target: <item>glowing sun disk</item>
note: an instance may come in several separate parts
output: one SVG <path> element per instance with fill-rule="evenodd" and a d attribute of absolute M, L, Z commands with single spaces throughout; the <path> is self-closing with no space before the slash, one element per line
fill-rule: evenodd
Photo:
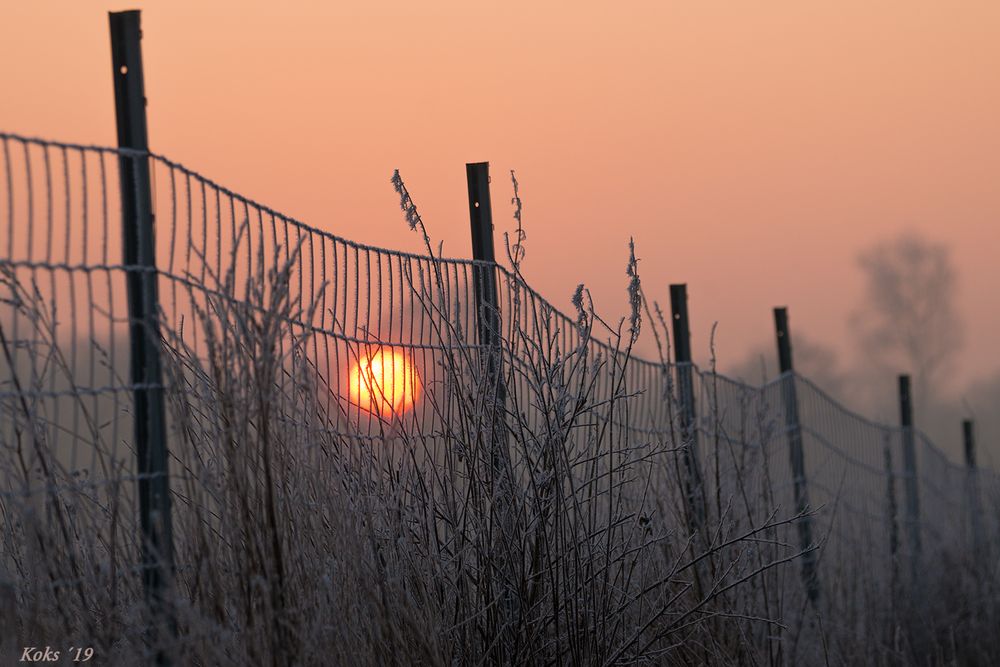
<path fill-rule="evenodd" d="M 352 365 L 349 375 L 349 398 L 350 402 L 369 412 L 385 417 L 401 414 L 412 408 L 420 393 L 420 385 L 413 362 L 402 350 L 383 347 L 379 347 L 362 352 L 358 361 Z"/>

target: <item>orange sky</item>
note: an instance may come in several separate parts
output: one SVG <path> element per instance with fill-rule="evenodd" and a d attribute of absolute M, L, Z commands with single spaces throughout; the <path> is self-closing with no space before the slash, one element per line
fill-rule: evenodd
<path fill-rule="evenodd" d="M 669 282 L 689 282 L 696 354 L 705 357 L 711 323 L 719 320 L 718 348 L 723 367 L 772 339 L 771 306 L 788 304 L 794 330 L 851 353 L 846 317 L 863 292 L 854 258 L 861 248 L 908 227 L 951 243 L 960 274 L 960 309 L 968 328 L 958 375 L 963 381 L 1000 371 L 1000 267 L 1000 1 L 948 3 L 913 0 L 608 2 L 419 2 L 335 3 L 213 2 L 6 2 L 0 17 L 0 129 L 76 142 L 113 144 L 115 138 L 107 10 L 142 8 L 151 147 L 259 201 L 325 230 L 373 244 L 419 251 L 419 239 L 405 227 L 388 177 L 398 166 L 435 239 L 444 239 L 446 255 L 470 254 L 464 162 L 490 160 L 497 234 L 511 229 L 507 169 L 518 169 L 528 235 L 525 274 L 542 293 L 565 308 L 578 281 L 587 282 L 601 311 L 612 316 L 624 313 L 628 236 L 635 235 L 646 292 L 664 300 Z"/>

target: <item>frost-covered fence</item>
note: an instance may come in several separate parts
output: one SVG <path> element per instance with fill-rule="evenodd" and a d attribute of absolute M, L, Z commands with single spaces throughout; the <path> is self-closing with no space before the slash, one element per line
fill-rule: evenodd
<path fill-rule="evenodd" d="M 307 406 L 312 420 L 279 425 L 297 435 L 307 457 L 312 434 L 323 433 L 370 450 L 423 440 L 431 457 L 444 456 L 466 381 L 473 384 L 481 374 L 472 261 L 424 256 L 362 245 L 304 224 L 246 198 L 165 157 L 148 154 L 154 189 L 156 267 L 165 355 L 207 358 L 215 353 L 210 322 L 222 327 L 266 314 L 277 298 L 292 304 L 280 324 L 284 383 L 274 388 Z M 132 437 L 133 405 L 125 283 L 130 273 L 149 269 L 123 264 L 120 158 L 135 156 L 127 151 L 54 142 L 3 133 L 0 178 L 0 268 L 2 272 L 0 393 L 0 500 L 99 513 L 106 490 L 138 479 Z M 818 570 L 827 589 L 834 569 L 854 570 L 881 582 L 892 581 L 900 561 L 910 558 L 905 509 L 902 427 L 870 421 L 844 408 L 806 378 L 793 375 L 810 508 L 815 511 L 813 538 L 821 547 Z M 795 480 L 787 452 L 787 426 L 781 380 L 758 388 L 695 367 L 698 446 L 706 496 L 795 507 Z M 529 400 L 531 383 L 543 382 L 572 395 L 576 370 L 551 378 L 532 378 L 533 358 L 578 356 L 580 367 L 618 363 L 622 350 L 583 331 L 579 318 L 562 314 L 511 270 L 491 264 L 496 276 L 510 426 L 531 432 L 548 408 Z M 992 470 L 967 471 L 917 431 L 914 436 L 920 512 L 916 526 L 928 563 L 944 551 L 998 545 L 995 512 L 1000 486 Z M 608 415 L 636 447 L 681 444 L 672 364 L 632 356 L 619 379 L 630 397 L 627 412 Z M 614 394 L 611 375 L 595 375 L 591 389 L 598 397 Z M 761 460 L 764 479 L 739 479 L 750 459 Z M 284 266 L 288 281 L 280 295 L 259 278 L 280 274 Z M 185 368 L 167 374 L 168 397 Z M 118 526 L 120 534 L 135 535 L 135 525 Z M 59 511 L 46 511 L 44 520 L 59 521 Z M 373 362 L 383 365 L 379 373 L 364 372 Z M 187 471 L 175 468 L 170 474 L 182 480 Z M 137 506 L 122 515 L 137 521 Z M 177 435 L 167 430 L 168 447 Z"/>

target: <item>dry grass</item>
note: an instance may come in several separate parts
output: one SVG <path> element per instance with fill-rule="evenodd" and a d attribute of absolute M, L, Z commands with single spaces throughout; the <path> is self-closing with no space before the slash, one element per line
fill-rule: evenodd
<path fill-rule="evenodd" d="M 417 432 L 401 415 L 384 415 L 384 436 L 373 439 L 336 433 L 318 395 L 323 382 L 309 359 L 309 333 L 289 323 L 310 319 L 289 284 L 293 265 L 275 252 L 275 271 L 255 277 L 250 300 L 236 301 L 234 276 L 217 276 L 215 293 L 202 301 L 196 322 L 203 344 L 197 351 L 176 334 L 166 340 L 177 569 L 167 596 L 175 632 L 153 633 L 138 575 L 133 484 L 126 471 L 107 468 L 107 485 L 81 486 L 47 440 L 47 418 L 27 388 L 2 408 L 17 424 L 4 432 L 3 457 L 22 457 L 21 469 L 4 469 L 11 493 L 0 498 L 0 609 L 5 661 L 13 647 L 73 642 L 95 646 L 99 664 L 146 665 L 158 650 L 182 665 L 720 664 L 985 664 L 1000 652 L 997 573 L 989 558 L 961 560 L 925 570 L 918 589 L 895 581 L 887 594 L 866 594 L 866 574 L 819 558 L 826 594 L 815 608 L 806 603 L 799 577 L 796 523 L 807 517 L 782 510 L 766 459 L 741 449 L 775 426 L 749 411 L 744 435 L 716 430 L 698 497 L 685 493 L 684 438 L 676 428 L 669 379 L 665 382 L 670 429 L 655 435 L 629 427 L 643 420 L 628 373 L 638 326 L 653 327 L 667 346 L 662 318 L 644 306 L 635 258 L 628 264 L 631 316 L 610 327 L 597 317 L 584 289 L 577 294 L 578 321 L 568 325 L 549 312 L 513 321 L 499 351 L 503 374 L 492 374 L 473 345 L 441 356 L 443 382 L 425 393 L 443 426 L 432 433 Z M 26 320 L 45 330 L 44 308 L 11 279 L 7 285 Z M 448 312 L 439 312 L 443 339 L 465 339 Z M 59 361 L 55 336 L 40 335 L 36 353 Z M 567 347 L 564 326 L 576 326 L 577 343 Z M 701 408 L 721 424 L 718 404 Z M 515 279 L 509 287 L 526 300 L 526 288 Z M 612 351 L 593 345 L 594 339 L 611 340 Z M 426 298 L 422 308 L 446 308 Z"/>

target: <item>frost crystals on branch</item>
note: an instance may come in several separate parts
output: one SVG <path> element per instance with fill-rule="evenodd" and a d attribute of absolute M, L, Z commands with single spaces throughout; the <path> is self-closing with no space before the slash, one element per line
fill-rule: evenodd
<path fill-rule="evenodd" d="M 515 175 L 515 171 L 510 169 L 514 195 L 511 201 L 515 208 L 513 216 L 517 223 L 517 228 L 515 232 L 515 242 L 511 249 L 511 260 L 516 270 L 525 257 L 525 251 L 523 243 L 526 239 L 526 234 L 522 225 L 522 201 L 519 195 L 519 185 Z"/>
<path fill-rule="evenodd" d="M 636 259 L 634 251 L 634 239 L 630 237 L 629 246 L 630 255 L 626 273 L 630 278 L 628 289 L 628 298 L 630 309 L 630 333 L 633 344 L 638 338 L 641 321 L 641 313 L 642 299 L 640 285 L 640 281 L 637 269 L 638 260 Z"/>
<path fill-rule="evenodd" d="M 429 250 L 430 248 L 430 240 L 425 227 L 414 203 L 411 198 L 401 177 L 398 169 L 395 169 L 392 177 L 391 182 L 395 190 L 400 196 L 400 208 L 404 212 L 407 224 L 409 225 L 410 229 L 416 231 L 418 227 Z"/>

